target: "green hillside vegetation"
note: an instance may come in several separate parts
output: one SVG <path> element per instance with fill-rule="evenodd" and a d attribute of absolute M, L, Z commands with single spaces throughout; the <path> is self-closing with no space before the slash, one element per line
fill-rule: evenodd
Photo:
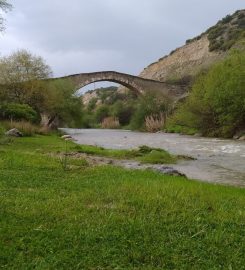
<path fill-rule="evenodd" d="M 79 98 L 74 95 L 74 87 L 69 81 L 59 80 L 48 81 L 47 79 L 52 76 L 52 72 L 50 68 L 41 57 L 36 56 L 25 50 L 21 50 L 14 53 L 9 56 L 0 58 L 0 120 L 9 121 L 27 121 L 32 123 L 39 124 L 41 120 L 42 115 L 45 114 L 49 117 L 50 124 L 51 126 L 55 119 L 60 125 L 72 126 L 71 127 L 81 125 L 82 117 L 82 104 Z"/>
<path fill-rule="evenodd" d="M 174 130 L 176 127 L 180 131 L 184 131 L 184 129 L 192 129 L 206 136 L 213 136 L 232 137 L 237 132 L 245 127 L 245 51 L 233 51 L 226 59 L 210 68 L 208 72 L 200 75 L 194 84 L 187 100 L 182 104 L 180 104 L 176 112 L 168 121 L 168 130 Z"/>
<path fill-rule="evenodd" d="M 221 20 L 214 26 L 210 28 L 205 32 L 197 37 L 190 39 L 186 41 L 187 44 L 195 40 L 197 40 L 201 38 L 204 34 L 207 35 L 210 43 L 209 46 L 210 51 L 226 51 L 230 49 L 231 47 L 244 38 L 245 38 L 245 10 L 239 10 L 232 15 L 228 15 Z"/>
<path fill-rule="evenodd" d="M 83 112 L 83 120 L 82 127 L 89 128 L 100 127 L 102 121 L 106 118 L 111 116 L 118 118 L 121 126 L 125 126 L 129 124 L 132 115 L 134 110 L 135 103 L 137 99 L 137 95 L 131 91 L 127 93 L 119 93 L 115 87 L 109 87 L 105 88 L 100 88 L 93 91 L 89 91 L 88 93 L 96 92 L 96 97 L 92 98 L 84 109 Z"/>
<path fill-rule="evenodd" d="M 172 103 L 170 99 L 160 93 L 149 92 L 144 95 L 140 96 L 131 91 L 125 93 L 121 93 L 115 90 L 99 89 L 99 91 L 95 90 L 97 94 L 97 97 L 91 99 L 86 107 L 83 111 L 84 116 L 83 127 L 90 128 L 103 126 L 103 121 L 108 118 L 118 119 L 119 124 L 118 128 L 124 128 L 143 131 L 147 130 L 146 121 L 147 117 L 151 117 L 151 121 L 155 123 L 162 117 L 164 122 L 165 116 L 168 112 L 170 108 Z M 157 130 L 160 130 L 164 125 L 159 126 Z"/>

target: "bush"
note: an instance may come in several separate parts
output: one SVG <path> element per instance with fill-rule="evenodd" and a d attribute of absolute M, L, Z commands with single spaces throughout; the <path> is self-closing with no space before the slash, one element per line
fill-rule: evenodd
<path fill-rule="evenodd" d="M 158 93 L 151 93 L 145 95 L 140 99 L 135 112 L 134 113 L 130 123 L 130 127 L 133 129 L 145 130 L 145 121 L 146 117 L 153 115 L 156 115 L 167 114 L 168 111 L 171 105 L 171 100 L 170 100 L 166 97 Z"/>
<path fill-rule="evenodd" d="M 104 120 L 103 119 L 109 116 L 109 107 L 105 105 L 101 105 L 96 111 L 95 113 L 95 117 L 97 122 L 100 123 Z"/>
<path fill-rule="evenodd" d="M 106 117 L 108 118 L 104 118 L 101 124 L 101 127 L 105 129 L 115 129 L 120 127 L 120 124 L 118 118 L 114 117 Z"/>
<path fill-rule="evenodd" d="M 133 104 L 126 104 L 121 101 L 117 101 L 112 107 L 112 114 L 113 116 L 118 118 L 120 125 L 124 126 L 129 124 L 135 109 L 134 108 Z"/>
<path fill-rule="evenodd" d="M 15 120 L 20 121 L 18 120 L 23 120 L 33 122 L 37 122 L 38 120 L 38 115 L 36 111 L 28 105 L 26 104 L 8 103 L 10 104 L 4 104 L 0 105 L 0 116 L 2 119 Z"/>
<path fill-rule="evenodd" d="M 90 112 L 94 110 L 96 106 L 98 99 L 94 97 L 95 98 L 92 98 L 89 102 L 87 106 L 87 110 Z"/>
<path fill-rule="evenodd" d="M 162 113 L 158 115 L 151 115 L 146 117 L 145 120 L 145 126 L 147 131 L 150 132 L 156 132 L 160 130 L 164 127 L 165 121 L 165 117 L 163 113 Z"/>
<path fill-rule="evenodd" d="M 233 51 L 227 59 L 213 66 L 208 73 L 199 77 L 193 86 L 192 91 L 185 103 L 178 108 L 174 116 L 170 119 L 170 123 L 181 126 L 185 126 L 189 128 L 194 128 L 200 131 L 203 135 L 212 136 L 231 137 L 239 130 L 244 128 L 245 124 L 245 93 L 244 88 L 245 84 L 244 80 L 245 60 L 245 52 Z"/>
<path fill-rule="evenodd" d="M 86 128 L 92 128 L 96 127 L 97 123 L 96 124 L 95 116 L 92 112 L 84 111 L 83 114 L 82 118 L 82 122 L 81 127 Z"/>

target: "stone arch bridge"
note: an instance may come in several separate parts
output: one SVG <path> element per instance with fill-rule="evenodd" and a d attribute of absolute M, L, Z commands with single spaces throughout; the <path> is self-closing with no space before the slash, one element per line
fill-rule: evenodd
<path fill-rule="evenodd" d="M 69 79 L 74 85 L 76 91 L 87 85 L 95 82 L 106 81 L 117 83 L 130 89 L 134 91 L 139 94 L 142 94 L 146 92 L 153 91 L 159 91 L 166 95 L 166 96 L 171 97 L 177 99 L 182 97 L 185 92 L 181 86 L 171 84 L 154 80 L 146 79 L 139 77 L 123 73 L 112 71 L 101 71 L 103 72 L 84 73 L 76 74 L 52 79 L 50 80 L 63 79 Z"/>

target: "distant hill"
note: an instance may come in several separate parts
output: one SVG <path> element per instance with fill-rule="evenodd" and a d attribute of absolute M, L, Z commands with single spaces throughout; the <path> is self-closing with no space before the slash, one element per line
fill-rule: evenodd
<path fill-rule="evenodd" d="M 114 94 L 118 89 L 119 88 L 114 86 L 110 86 L 108 87 L 104 87 L 98 88 L 94 90 L 90 90 L 83 94 L 82 97 L 83 104 L 86 106 L 90 103 L 91 100 L 96 100 L 96 102 L 100 103 L 110 96 Z"/>

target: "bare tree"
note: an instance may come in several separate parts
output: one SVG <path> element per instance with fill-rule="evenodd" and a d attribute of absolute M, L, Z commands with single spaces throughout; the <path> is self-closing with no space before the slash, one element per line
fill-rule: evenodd
<path fill-rule="evenodd" d="M 0 11 L 6 12 L 12 9 L 12 6 L 9 2 L 8 4 L 8 0 L 0 0 Z M 3 31 L 4 29 L 4 20 L 0 12 L 0 31 Z"/>

